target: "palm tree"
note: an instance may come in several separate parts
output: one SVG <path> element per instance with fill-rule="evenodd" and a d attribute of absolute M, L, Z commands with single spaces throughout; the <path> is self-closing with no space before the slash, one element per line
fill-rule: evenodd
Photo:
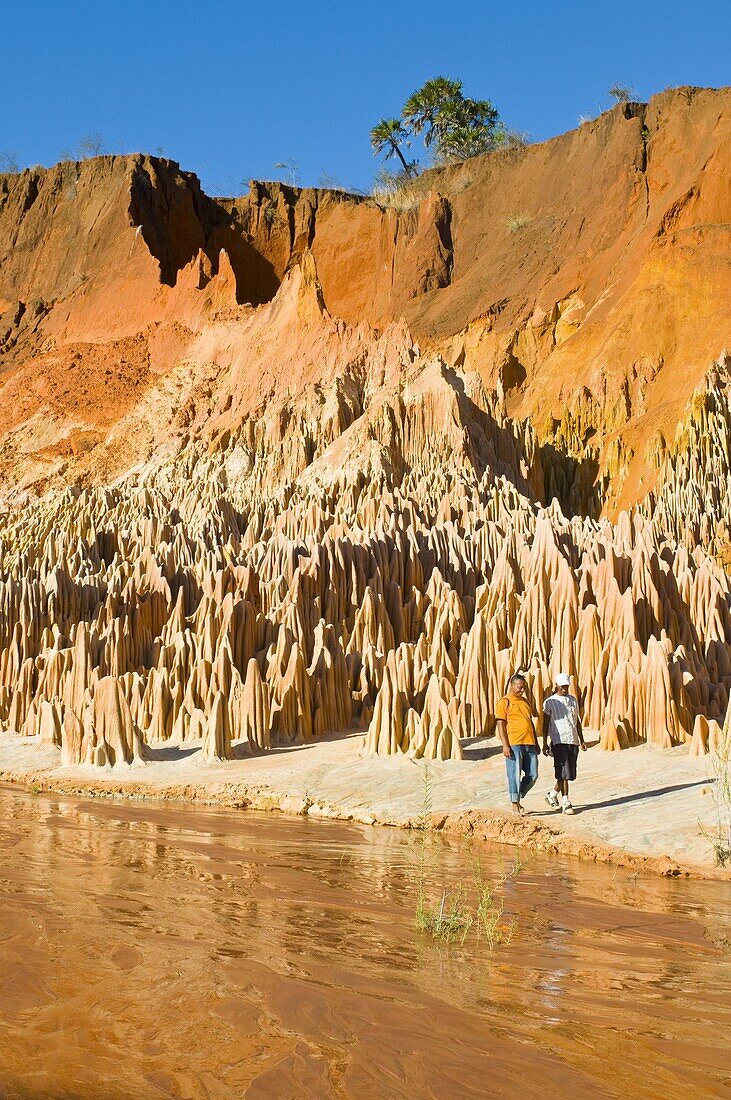
<path fill-rule="evenodd" d="M 374 150 L 374 155 L 385 153 L 384 159 L 387 160 L 395 154 L 401 162 L 404 172 L 408 175 L 412 175 L 414 164 L 406 161 L 400 147 L 400 142 L 409 147 L 408 134 L 400 119 L 381 119 L 371 131 L 371 144 Z"/>
<path fill-rule="evenodd" d="M 376 153 L 385 153 L 385 159 L 397 154 L 406 176 L 416 175 L 416 162 L 408 163 L 400 148 L 410 146 L 409 137 L 423 134 L 424 145 L 431 150 L 433 164 L 444 164 L 457 160 L 463 160 L 492 150 L 509 143 L 508 131 L 500 120 L 498 110 L 488 100 L 475 100 L 464 96 L 462 81 L 440 76 L 428 81 L 411 95 L 405 103 L 400 119 L 383 119 L 371 130 L 371 143 Z"/>
<path fill-rule="evenodd" d="M 415 134 L 419 134 L 426 129 L 424 144 L 428 147 L 437 135 L 438 121 L 446 106 L 459 102 L 462 98 L 462 82 L 440 76 L 426 82 L 421 88 L 412 94 L 406 102 L 403 109 L 403 123 Z"/>
<path fill-rule="evenodd" d="M 434 163 L 445 163 L 454 159 L 464 159 L 490 150 L 502 143 L 504 137 L 500 130 L 498 111 L 490 102 L 470 99 L 463 95 L 461 81 L 440 76 L 427 82 L 409 97 L 403 109 L 403 125 L 414 134 L 424 133 L 424 143 L 426 147 L 434 146 Z"/>
<path fill-rule="evenodd" d="M 438 113 L 431 131 L 435 146 L 435 162 L 441 163 L 468 158 L 487 152 L 504 144 L 505 136 L 499 121 L 498 112 L 489 101 L 479 101 L 466 98 L 460 94 L 459 98 L 445 103 Z"/>

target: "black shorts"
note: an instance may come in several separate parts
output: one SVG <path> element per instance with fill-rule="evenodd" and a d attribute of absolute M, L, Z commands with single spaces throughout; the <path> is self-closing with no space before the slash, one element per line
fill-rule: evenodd
<path fill-rule="evenodd" d="M 579 750 L 579 745 L 557 744 L 552 744 L 552 750 L 555 776 L 556 780 L 573 781 L 576 779 L 577 769 L 577 762 Z"/>

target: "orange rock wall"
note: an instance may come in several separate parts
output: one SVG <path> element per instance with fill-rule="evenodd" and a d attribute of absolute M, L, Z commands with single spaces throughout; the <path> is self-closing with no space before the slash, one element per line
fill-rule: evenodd
<path fill-rule="evenodd" d="M 615 110 L 553 141 L 426 174 L 389 206 L 342 193 L 255 183 L 242 199 L 212 199 L 177 164 L 145 156 L 106 157 L 0 179 L 0 722 L 57 747 L 62 763 L 113 767 L 141 763 L 162 742 L 197 745 L 207 762 L 359 726 L 368 752 L 456 759 L 463 739 L 493 732 L 495 703 L 511 670 L 525 669 L 538 705 L 559 668 L 570 671 L 585 719 L 609 749 L 643 740 L 707 751 L 728 731 L 731 684 L 731 599 L 728 574 L 731 456 L 729 334 L 729 92 L 685 89 Z"/>

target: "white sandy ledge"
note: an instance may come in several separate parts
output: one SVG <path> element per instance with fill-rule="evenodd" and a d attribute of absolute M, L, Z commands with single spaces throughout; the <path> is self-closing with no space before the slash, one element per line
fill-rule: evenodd
<path fill-rule="evenodd" d="M 474 837 L 670 875 L 686 874 L 731 878 L 731 874 L 714 868 L 712 845 L 701 829 L 714 829 L 715 809 L 709 760 L 690 756 L 686 747 L 663 750 L 643 745 L 616 753 L 606 753 L 594 746 L 579 756 L 579 778 L 571 791 L 577 812 L 574 817 L 550 811 L 543 798 L 553 783 L 552 761 L 542 758 L 538 784 L 524 801 L 530 816 L 518 820 L 509 812 L 503 759 L 494 739 L 466 742 L 463 762 L 429 762 L 433 823 L 442 830 Z M 265 755 L 212 765 L 201 762 L 199 750 L 164 748 L 154 750 L 155 758 L 143 764 L 106 769 L 60 766 L 60 751 L 33 739 L 0 732 L 0 780 L 40 790 L 87 796 L 112 795 L 137 799 L 167 799 L 316 816 L 399 827 L 415 824 L 424 804 L 424 764 L 405 757 L 379 758 L 362 755 L 363 735 L 330 736 L 301 747 L 275 749 Z"/>

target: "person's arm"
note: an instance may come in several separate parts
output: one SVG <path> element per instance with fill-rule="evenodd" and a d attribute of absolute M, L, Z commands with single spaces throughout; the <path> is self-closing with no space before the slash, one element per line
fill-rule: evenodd
<path fill-rule="evenodd" d="M 498 702 L 496 706 L 496 727 L 498 735 L 501 740 L 503 748 L 503 755 L 508 758 L 512 758 L 512 752 L 507 733 L 507 723 L 509 704 L 507 697 L 503 697 Z"/>
<path fill-rule="evenodd" d="M 577 714 L 577 732 L 579 740 L 580 747 L 582 751 L 585 751 L 587 748 L 583 735 L 582 723 L 580 719 Z"/>
<path fill-rule="evenodd" d="M 512 755 L 512 751 L 508 740 L 507 731 L 507 724 L 505 720 L 498 718 L 497 721 L 497 731 L 503 746 L 503 756 L 510 758 Z"/>
<path fill-rule="evenodd" d="M 543 755 L 548 756 L 550 751 L 548 745 L 548 734 L 550 722 L 550 716 L 544 711 L 541 716 L 542 724 L 542 749 Z"/>

